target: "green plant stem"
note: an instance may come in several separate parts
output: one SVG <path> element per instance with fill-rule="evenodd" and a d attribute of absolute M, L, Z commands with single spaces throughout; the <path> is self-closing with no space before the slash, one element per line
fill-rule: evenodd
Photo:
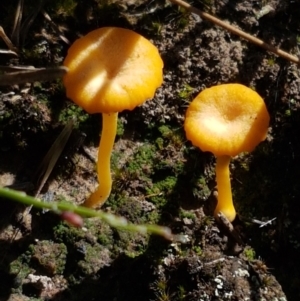
<path fill-rule="evenodd" d="M 123 230 L 142 233 L 149 233 L 159 235 L 169 240 L 173 240 L 174 238 L 169 228 L 156 225 L 145 224 L 143 225 L 138 225 L 130 223 L 123 217 L 119 217 L 112 214 L 103 212 L 98 210 L 98 211 L 81 206 L 78 206 L 70 203 L 62 202 L 53 202 L 49 203 L 43 202 L 36 198 L 30 196 L 23 192 L 16 191 L 8 188 L 0 188 L 0 197 L 9 199 L 29 206 L 33 206 L 39 209 L 48 209 L 56 213 L 60 213 L 66 211 L 70 211 L 75 213 L 84 217 L 97 217 L 107 223 L 112 227 Z"/>

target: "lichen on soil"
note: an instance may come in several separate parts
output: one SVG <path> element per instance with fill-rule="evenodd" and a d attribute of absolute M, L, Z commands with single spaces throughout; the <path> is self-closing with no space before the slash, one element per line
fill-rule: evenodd
<path fill-rule="evenodd" d="M 104 26 L 118 26 L 132 29 L 150 39 L 158 48 L 164 62 L 164 82 L 153 99 L 132 111 L 120 113 L 117 137 L 112 157 L 113 187 L 111 195 L 102 210 L 123 216 L 131 222 L 159 224 L 170 227 L 173 233 L 182 235 L 185 241 L 167 241 L 160 237 L 115 230 L 96 218 L 86 219 L 83 228 L 74 228 L 62 221 L 53 213 L 34 210 L 20 222 L 24 208 L 1 198 L 0 223 L 0 300 L 111 300 L 125 301 L 260 300 L 275 301 L 300 300 L 300 274 L 299 265 L 300 234 L 299 210 L 300 184 L 300 74 L 298 66 L 274 55 L 182 10 L 166 1 L 138 1 L 62 0 L 45 2 L 43 9 L 53 19 L 51 24 L 41 10 L 28 31 L 22 31 L 18 45 L 16 36 L 11 37 L 21 50 L 18 59 L 0 53 L 1 65 L 31 65 L 39 67 L 61 65 L 69 46 L 66 39 L 71 42 L 93 29 Z M 0 91 L 0 186 L 14 186 L 29 193 L 34 189 L 35 171 L 55 139 L 70 118 L 77 116 L 77 124 L 64 151 L 40 195 L 50 197 L 51 201 L 67 200 L 80 205 L 96 185 L 95 161 L 99 137 L 101 116 L 87 114 L 66 98 L 61 79 L 55 81 L 2 87 Z M 239 82 L 256 90 L 264 99 L 271 116 L 268 138 L 251 153 L 245 153 L 233 159 L 230 165 L 234 199 L 239 218 L 233 223 L 243 242 L 238 243 L 219 226 L 212 216 L 215 191 L 214 156 L 195 148 L 186 140 L 183 128 L 184 115 L 189 102 L 204 88 L 218 84 Z M 194 5 L 299 57 L 300 29 L 299 1 L 276 0 L 262 1 L 194 1 Z M 0 24 L 9 35 L 13 26 L 16 3 L 5 1 L 0 2 Z M 24 1 L 23 21 L 30 17 L 35 8 L 35 1 Z M 267 221 L 275 218 L 273 222 L 261 227 L 249 220 Z M 0 48 L 6 48 L 1 40 Z"/>

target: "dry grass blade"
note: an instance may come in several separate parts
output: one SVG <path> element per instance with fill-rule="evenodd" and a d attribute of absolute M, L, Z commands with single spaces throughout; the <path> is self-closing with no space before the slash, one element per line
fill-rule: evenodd
<path fill-rule="evenodd" d="M 225 22 L 215 17 L 196 8 L 192 6 L 186 2 L 181 0 L 168 0 L 171 2 L 185 9 L 190 12 L 198 15 L 202 18 L 211 22 L 214 24 L 219 26 L 240 37 L 273 53 L 283 58 L 292 62 L 300 65 L 300 60 L 299 58 L 288 53 L 263 41 Z"/>
<path fill-rule="evenodd" d="M 16 47 L 13 44 L 6 34 L 3 28 L 3 27 L 0 26 L 0 36 L 7 46 L 11 52 L 12 52 L 17 55 L 17 51 L 18 51 Z"/>
<path fill-rule="evenodd" d="M 67 72 L 67 68 L 62 66 L 58 67 L 43 68 L 25 71 L 20 71 L 4 74 L 0 74 L 0 86 L 9 85 L 19 84 L 38 81 L 48 81 L 53 80 L 59 77 L 61 77 Z"/>
<path fill-rule="evenodd" d="M 4 50 L 0 49 L 0 54 L 5 54 L 17 56 L 19 55 L 15 52 L 10 50 Z"/>
<path fill-rule="evenodd" d="M 68 45 L 71 44 L 69 40 L 64 36 L 60 28 L 54 23 L 49 15 L 46 11 L 42 10 L 41 12 L 46 20 L 49 22 L 52 27 L 56 32 L 60 39 Z"/>
<path fill-rule="evenodd" d="M 22 19 L 24 3 L 24 0 L 19 0 L 16 10 L 14 22 L 13 28 L 11 36 L 12 40 L 17 44 L 15 45 L 19 45 L 19 40 L 21 23 Z"/>
<path fill-rule="evenodd" d="M 27 36 L 27 34 L 31 26 L 39 13 L 42 9 L 47 0 L 39 0 L 41 1 L 37 1 L 37 5 L 36 5 L 31 13 L 31 15 L 22 23 L 20 31 L 21 43 L 22 44 L 24 44 L 24 42 Z"/>
<path fill-rule="evenodd" d="M 38 185 L 35 195 L 37 197 L 48 179 L 52 171 L 68 140 L 71 134 L 74 127 L 74 121 L 75 120 L 71 119 L 64 128 L 51 147 L 45 156 L 43 160 L 38 168 L 36 172 Z"/>
<path fill-rule="evenodd" d="M 34 66 L 2 66 L 1 64 L 0 69 L 0 75 L 3 72 L 12 72 L 27 71 L 36 70 Z"/>
<path fill-rule="evenodd" d="M 29 29 L 44 5 L 47 0 L 43 0 L 37 1 L 37 4 L 33 9 L 30 16 L 23 22 L 22 23 L 24 4 L 24 0 L 19 0 L 16 9 L 12 33 L 11 35 L 12 39 L 18 47 L 20 44 L 24 44 Z"/>

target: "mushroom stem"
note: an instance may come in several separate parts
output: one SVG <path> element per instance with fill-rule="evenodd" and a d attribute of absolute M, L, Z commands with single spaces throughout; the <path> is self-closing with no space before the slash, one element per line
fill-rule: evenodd
<path fill-rule="evenodd" d="M 97 169 L 99 185 L 97 188 L 84 203 L 84 206 L 89 207 L 93 207 L 97 205 L 98 208 L 106 201 L 110 194 L 112 185 L 111 173 L 110 164 L 110 160 L 115 138 L 117 129 L 117 125 L 118 113 L 102 113 L 102 131 L 98 153 Z"/>
<path fill-rule="evenodd" d="M 231 157 L 223 155 L 225 156 L 218 156 L 216 159 L 216 177 L 218 193 L 218 202 L 214 212 L 215 217 L 221 211 L 227 218 L 231 223 L 235 219 L 236 213 L 233 203 L 232 196 L 231 188 L 230 177 L 229 165 Z"/>

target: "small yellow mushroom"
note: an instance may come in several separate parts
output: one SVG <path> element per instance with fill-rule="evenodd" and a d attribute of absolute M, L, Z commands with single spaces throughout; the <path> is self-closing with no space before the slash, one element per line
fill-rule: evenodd
<path fill-rule="evenodd" d="M 267 109 L 263 100 L 256 92 L 249 88 L 240 84 L 223 84 L 203 90 L 191 103 L 187 111 L 184 126 L 187 138 L 189 140 L 203 151 L 208 151 L 213 153 L 216 157 L 216 177 L 218 193 L 218 202 L 214 212 L 215 216 L 221 211 L 227 217 L 229 221 L 233 221 L 236 217 L 236 213 L 232 199 L 229 166 L 231 157 L 245 151 L 250 152 L 262 141 L 266 138 L 270 118 Z"/>
<path fill-rule="evenodd" d="M 69 70 L 63 79 L 67 95 L 70 99 L 89 113 L 102 113 L 102 134 L 98 153 L 97 168 L 99 186 L 83 204 L 88 207 L 100 207 L 110 195 L 112 183 L 110 167 L 110 158 L 116 134 L 118 112 L 125 110 L 131 110 L 154 96 L 156 90 L 163 82 L 163 62 L 156 47 L 149 41 L 140 35 L 130 30 L 116 27 L 105 27 L 93 31 L 75 41 L 68 51 L 64 64 Z"/>

